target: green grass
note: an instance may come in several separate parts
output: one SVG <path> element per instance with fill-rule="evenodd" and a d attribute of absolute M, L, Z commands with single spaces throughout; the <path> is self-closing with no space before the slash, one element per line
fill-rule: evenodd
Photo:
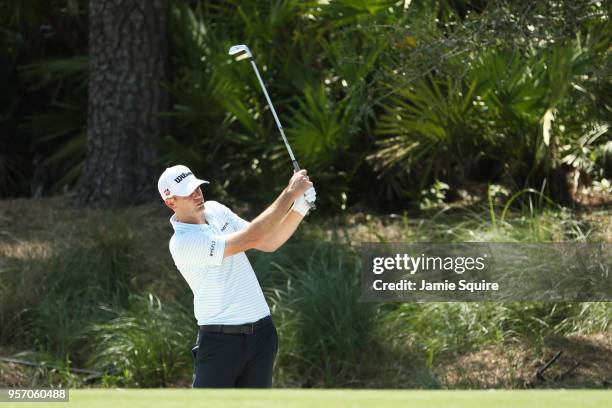
<path fill-rule="evenodd" d="M 419 391 L 385 390 L 217 390 L 168 389 L 129 390 L 70 390 L 70 403 L 62 406 L 86 406 L 90 408 L 113 406 L 113 408 L 132 407 L 151 407 L 174 406 L 183 408 L 209 406 L 218 408 L 229 407 L 250 407 L 281 408 L 322 406 L 379 408 L 388 407 L 409 407 L 414 408 L 437 407 L 470 408 L 475 406 L 500 408 L 509 407 L 559 408 L 570 407 L 603 407 L 612 405 L 612 391 L 569 391 L 565 390 L 549 391 Z M 42 407 L 41 403 L 18 403 L 19 407 Z"/>

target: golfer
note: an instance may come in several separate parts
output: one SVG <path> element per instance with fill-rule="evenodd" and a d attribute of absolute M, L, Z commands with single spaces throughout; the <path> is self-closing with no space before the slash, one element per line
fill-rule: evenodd
<path fill-rule="evenodd" d="M 170 253 L 178 269 L 192 290 L 194 298 L 194 312 L 199 328 L 196 344 L 192 351 L 195 367 L 192 387 L 255 387 L 260 388 L 271 387 L 273 366 L 278 347 L 278 335 L 260 286 L 245 252 L 251 248 L 272 253 L 288 240 L 309 210 L 309 202 L 314 202 L 317 194 L 304 169 L 293 174 L 288 185 L 271 205 L 251 222 L 245 221 L 225 206 L 215 201 L 205 202 L 201 186 L 209 182 L 195 177 L 187 167 L 178 165 L 166 169 L 158 180 L 158 190 L 165 203 L 174 213 L 170 219 L 174 232 L 169 244 Z"/>

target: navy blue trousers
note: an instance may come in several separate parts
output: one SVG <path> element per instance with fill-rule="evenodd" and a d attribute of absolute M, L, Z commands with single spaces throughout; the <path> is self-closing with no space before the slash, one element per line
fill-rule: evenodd
<path fill-rule="evenodd" d="M 199 331 L 195 346 L 192 350 L 195 365 L 192 386 L 196 388 L 270 388 L 272 384 L 272 371 L 278 348 L 278 335 L 274 324 L 270 318 L 269 323 L 258 328 L 251 334 L 231 334 Z"/>

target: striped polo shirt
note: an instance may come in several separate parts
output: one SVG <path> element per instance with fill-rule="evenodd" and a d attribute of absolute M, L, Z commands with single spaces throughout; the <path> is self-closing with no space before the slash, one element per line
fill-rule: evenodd
<path fill-rule="evenodd" d="M 191 224 L 179 222 L 174 214 L 170 219 L 174 232 L 169 244 L 171 255 L 178 269 L 189 285 L 194 295 L 194 312 L 198 325 L 213 324 L 241 324 L 253 322 L 269 315 L 270 311 L 253 269 L 245 253 L 241 252 L 224 258 L 225 235 L 244 229 L 250 224 L 238 216 L 225 206 L 215 201 L 205 201 L 205 216 L 206 224 Z"/>

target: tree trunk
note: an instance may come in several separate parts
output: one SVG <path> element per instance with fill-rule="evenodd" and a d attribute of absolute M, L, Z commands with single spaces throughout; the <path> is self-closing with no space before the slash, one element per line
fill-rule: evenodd
<path fill-rule="evenodd" d="M 89 0 L 89 90 L 87 134 L 87 153 L 83 183 L 80 188 L 79 201 L 84 204 L 106 207 L 122 206 L 144 202 L 155 197 L 157 176 L 155 163 L 157 142 L 164 129 L 164 122 L 158 113 L 167 110 L 168 98 L 161 86 L 161 81 L 166 78 L 168 50 L 166 24 L 168 16 L 168 4 L 166 0 Z"/>

